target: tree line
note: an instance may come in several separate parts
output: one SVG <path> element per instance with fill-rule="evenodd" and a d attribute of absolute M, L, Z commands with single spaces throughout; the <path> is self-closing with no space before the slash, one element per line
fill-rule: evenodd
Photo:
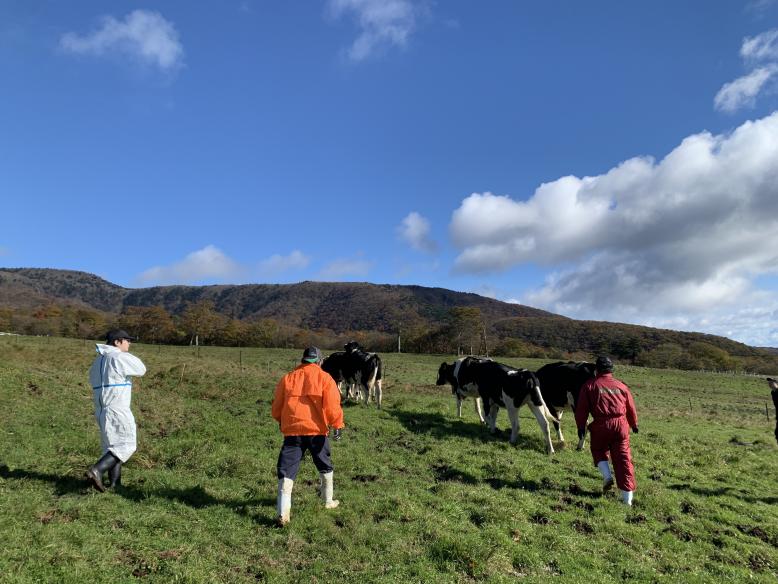
<path fill-rule="evenodd" d="M 355 340 L 371 351 L 447 354 L 585 360 L 599 354 L 607 354 L 624 362 L 641 366 L 690 370 L 737 371 L 765 374 L 778 373 L 778 356 L 722 337 L 614 323 L 578 321 L 561 317 L 517 317 L 490 322 L 478 307 L 454 307 L 447 310 L 440 323 L 434 324 L 415 318 L 405 322 L 398 318 L 395 333 L 367 330 L 336 331 L 325 328 L 304 328 L 291 326 L 270 317 L 248 321 L 229 317 L 216 311 L 211 300 L 201 300 L 196 302 L 188 302 L 180 314 L 172 314 L 161 306 L 128 306 L 118 316 L 79 306 L 51 304 L 28 310 L 0 308 L 0 331 L 32 335 L 43 335 L 98 339 L 110 328 L 119 327 L 130 331 L 143 342 L 153 344 L 237 346 L 250 347 L 300 347 L 314 345 L 330 350 L 337 350 L 350 340 Z"/>

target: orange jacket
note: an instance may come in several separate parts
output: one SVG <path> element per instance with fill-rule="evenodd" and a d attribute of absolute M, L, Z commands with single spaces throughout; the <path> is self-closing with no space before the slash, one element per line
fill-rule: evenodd
<path fill-rule="evenodd" d="M 281 431 L 285 436 L 327 435 L 330 427 L 339 429 L 344 427 L 343 412 L 340 403 L 341 397 L 334 379 L 316 364 L 310 363 L 303 363 L 281 378 L 276 387 L 271 411 L 272 415 L 280 423 Z"/>

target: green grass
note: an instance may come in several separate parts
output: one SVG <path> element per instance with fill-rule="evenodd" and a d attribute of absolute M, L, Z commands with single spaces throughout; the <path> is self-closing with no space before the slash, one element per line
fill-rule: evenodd
<path fill-rule="evenodd" d="M 616 374 L 634 389 L 642 431 L 632 439 L 638 486 L 633 510 L 620 505 L 616 496 L 599 497 L 600 478 L 588 452 L 574 451 L 575 427 L 568 411 L 562 422 L 571 447 L 546 457 L 537 423 L 526 408 L 522 410 L 519 446 L 509 446 L 506 413 L 499 413 L 500 435 L 492 436 L 478 423 L 471 403 L 466 403 L 460 420 L 448 387 L 434 386 L 438 365 L 451 356 L 386 355 L 385 409 L 347 404 L 345 437 L 333 446 L 337 510 L 326 511 L 316 496 L 317 475 L 309 458 L 305 460 L 293 492 L 292 523 L 282 530 L 274 527 L 276 483 L 275 468 L 281 437 L 269 409 L 276 380 L 296 363 L 300 350 L 200 348 L 136 346 L 132 349 L 148 366 L 149 373 L 135 384 L 133 408 L 139 427 L 139 450 L 125 467 L 123 492 L 100 494 L 88 489 L 82 473 L 101 453 L 86 372 L 94 356 L 92 345 L 65 339 L 0 337 L 0 582 L 83 582 L 92 579 L 117 582 L 516 582 L 622 582 L 774 582 L 778 576 L 778 450 L 773 437 L 774 411 L 764 414 L 769 392 L 762 378 L 618 367 Z M 543 361 L 518 359 L 506 362 L 537 369 Z"/>

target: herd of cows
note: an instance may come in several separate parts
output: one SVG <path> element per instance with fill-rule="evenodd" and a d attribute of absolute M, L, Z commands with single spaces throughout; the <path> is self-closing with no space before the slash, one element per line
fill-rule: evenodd
<path fill-rule="evenodd" d="M 496 432 L 496 419 L 500 407 L 506 408 L 511 424 L 511 444 L 517 443 L 519 428 L 518 409 L 525 404 L 531 409 L 541 428 L 548 453 L 554 453 L 548 422 L 553 424 L 559 440 L 564 442 L 560 424 L 563 409 L 568 405 L 574 410 L 581 385 L 594 375 L 594 363 L 557 362 L 546 365 L 535 372 L 525 369 L 518 369 L 486 358 L 463 357 L 451 364 L 443 363 L 438 370 L 437 385 L 449 384 L 457 401 L 457 414 L 460 418 L 464 398 L 473 397 L 479 420 L 487 425 L 492 432 Z M 372 400 L 381 408 L 383 369 L 381 359 L 377 354 L 364 351 L 357 342 L 351 341 L 344 346 L 344 350 L 333 353 L 322 361 L 321 367 L 334 378 L 345 398 L 363 400 L 366 405 Z M 583 448 L 584 441 L 580 438 L 578 448 Z"/>
<path fill-rule="evenodd" d="M 525 404 L 531 409 L 542 431 L 547 453 L 554 453 L 549 426 L 551 421 L 560 442 L 565 443 L 560 424 L 563 409 L 569 405 L 574 413 L 580 388 L 583 383 L 595 375 L 595 364 L 588 362 L 562 361 L 548 364 L 535 371 L 515 368 L 489 359 L 467 356 L 450 363 L 442 363 L 438 371 L 436 385 L 450 384 L 457 403 L 457 415 L 461 418 L 462 402 L 467 397 L 474 398 L 476 412 L 481 422 L 486 424 L 492 433 L 496 431 L 496 419 L 500 406 L 507 410 L 511 425 L 510 443 L 515 444 L 518 439 L 519 426 L 518 409 Z M 345 398 L 363 400 L 366 405 L 372 400 L 381 408 L 383 369 L 381 359 L 377 354 L 366 351 L 352 340 L 344 346 L 344 350 L 333 353 L 322 361 L 321 367 L 333 377 Z M 776 410 L 776 422 L 775 437 L 778 442 L 778 380 L 767 378 Z M 577 447 L 580 451 L 584 446 L 585 436 L 580 438 Z"/>

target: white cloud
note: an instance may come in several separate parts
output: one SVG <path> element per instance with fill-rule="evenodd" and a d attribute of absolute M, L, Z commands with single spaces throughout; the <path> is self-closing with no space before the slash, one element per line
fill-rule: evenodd
<path fill-rule="evenodd" d="M 768 10 L 772 5 L 776 4 L 776 0 L 751 0 L 746 6 L 746 10 L 750 11 L 754 13 L 759 14 Z"/>
<path fill-rule="evenodd" d="M 173 70 L 183 63 L 183 48 L 180 42 L 178 33 L 173 25 L 157 12 L 142 10 L 134 10 L 122 20 L 118 20 L 111 16 L 102 17 L 100 29 L 84 36 L 73 32 L 67 33 L 60 38 L 60 47 L 67 52 L 99 56 L 115 53 L 123 53 L 156 66 L 165 71 Z"/>
<path fill-rule="evenodd" d="M 762 66 L 752 69 L 749 73 L 723 85 L 714 98 L 714 106 L 716 110 L 731 113 L 747 106 L 753 106 L 758 95 L 767 86 L 768 82 L 778 71 L 778 29 L 772 29 L 756 36 L 744 38 L 741 46 L 740 55 L 746 63 L 752 66 L 761 62 Z"/>
<path fill-rule="evenodd" d="M 397 232 L 400 239 L 407 243 L 413 248 L 419 251 L 434 253 L 437 249 L 437 245 L 435 241 L 430 238 L 430 224 L 428 220 L 415 211 L 408 214 L 397 228 Z"/>
<path fill-rule="evenodd" d="M 716 109 L 720 111 L 731 112 L 735 111 L 745 106 L 753 105 L 756 97 L 771 77 L 778 71 L 778 67 L 774 65 L 768 65 L 768 66 L 757 68 L 750 73 L 731 82 L 724 84 L 714 98 L 714 105 Z"/>
<path fill-rule="evenodd" d="M 580 178 L 569 176 L 540 186 L 527 202 L 487 193 L 470 195 L 453 214 L 450 229 L 453 240 L 462 250 L 454 266 L 464 272 L 502 271 L 524 263 L 539 263 L 557 270 L 542 288 L 525 297 L 522 302 L 574 317 L 643 323 L 685 320 L 700 330 L 721 331 L 736 324 L 736 320 L 725 326 L 726 315 L 760 314 L 759 306 L 778 305 L 778 297 L 760 296 L 753 283 L 755 276 L 778 273 L 778 169 L 778 111 L 767 118 L 745 123 L 730 134 L 716 136 L 706 133 L 689 136 L 659 163 L 650 158 L 629 159 L 603 175 Z M 718 315 L 718 320 L 703 323 L 704 316 Z M 765 327 L 778 329 L 774 316 Z"/>
<path fill-rule="evenodd" d="M 339 18 L 346 14 L 352 15 L 356 20 L 360 28 L 360 34 L 347 51 L 347 55 L 350 60 L 357 62 L 362 61 L 389 47 L 405 47 L 411 34 L 415 29 L 419 8 L 410 0 L 328 0 L 329 11 L 335 18 Z"/>
<path fill-rule="evenodd" d="M 372 262 L 356 257 L 358 258 L 343 258 L 334 260 L 325 266 L 319 273 L 319 279 L 327 281 L 336 281 L 358 277 L 366 277 L 372 267 Z"/>
<path fill-rule="evenodd" d="M 245 270 L 238 264 L 213 245 L 209 245 L 202 249 L 191 253 L 181 261 L 168 266 L 157 266 L 144 271 L 138 278 L 139 282 L 146 285 L 153 284 L 159 285 L 172 284 L 190 284 L 208 281 L 215 281 L 224 282 L 241 278 Z"/>
<path fill-rule="evenodd" d="M 773 29 L 752 37 L 746 37 L 742 44 L 740 54 L 743 59 L 748 60 L 763 61 L 767 60 L 772 61 L 778 60 L 778 29 Z"/>
<path fill-rule="evenodd" d="M 297 270 L 306 268 L 310 262 L 310 258 L 298 250 L 294 250 L 289 254 L 285 256 L 277 254 L 271 256 L 260 263 L 259 268 L 260 273 L 267 276 L 276 275 L 289 270 Z"/>

